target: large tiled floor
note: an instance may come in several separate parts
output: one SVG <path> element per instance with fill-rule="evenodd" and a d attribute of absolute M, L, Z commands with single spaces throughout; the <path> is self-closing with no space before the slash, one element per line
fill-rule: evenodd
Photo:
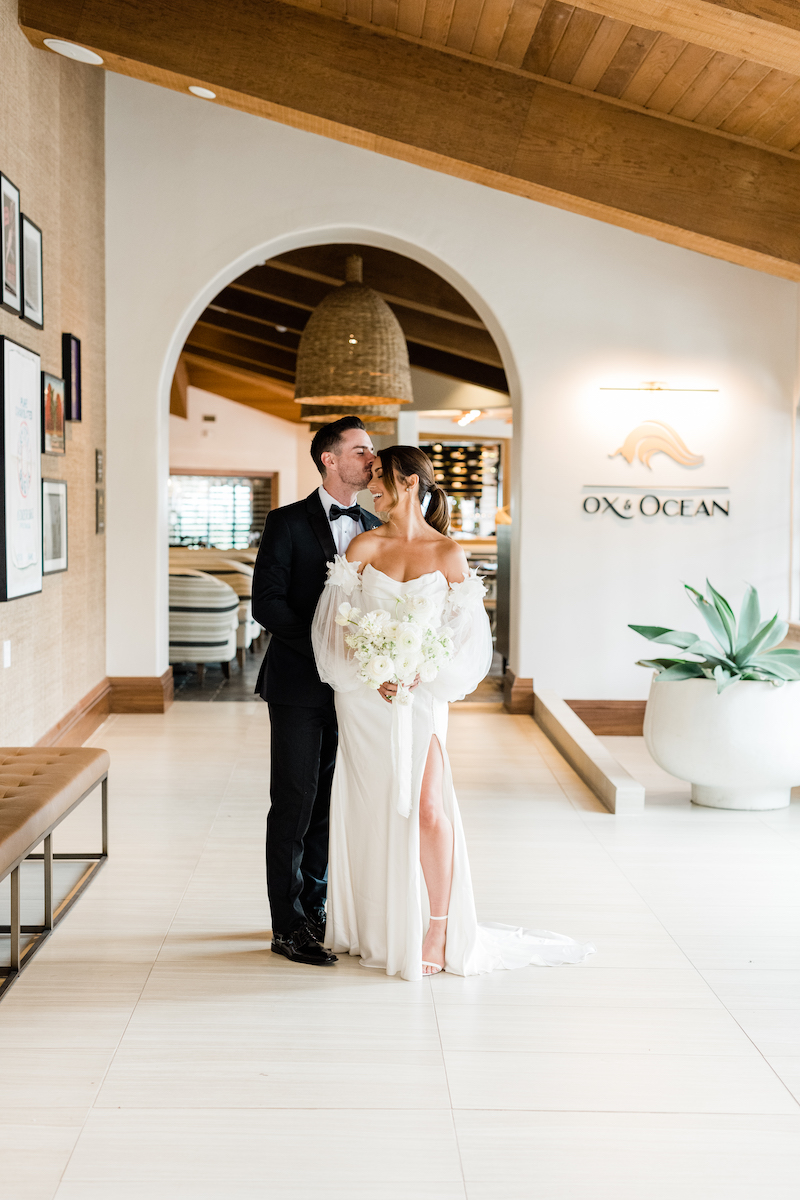
<path fill-rule="evenodd" d="M 344 961 L 329 970 L 300 967 L 269 954 L 262 863 L 268 756 L 267 708 L 253 704 L 176 704 L 165 717 L 116 716 L 93 739 L 112 751 L 112 857 L 103 873 L 0 1007 L 0 1198 L 6 1200 L 475 1200 L 797 1200 L 800 1168 L 800 808 L 757 816 L 691 808 L 684 789 L 654 771 L 636 739 L 615 747 L 652 790 L 644 816 L 617 819 L 603 811 L 527 718 L 465 708 L 452 714 L 450 746 L 469 839 L 480 916 L 556 930 L 595 941 L 599 952 L 585 966 L 526 970 L 465 980 L 447 975 L 411 985 Z M 60 849 L 88 845 L 91 812 L 62 835 Z"/>

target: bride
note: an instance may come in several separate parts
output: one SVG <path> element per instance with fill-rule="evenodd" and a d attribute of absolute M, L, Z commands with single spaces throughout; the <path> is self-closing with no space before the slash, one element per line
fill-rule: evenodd
<path fill-rule="evenodd" d="M 360 957 L 363 964 L 412 981 L 444 970 L 465 976 L 502 968 L 582 962 L 595 948 L 556 934 L 477 922 L 466 845 L 446 749 L 448 703 L 469 694 L 488 672 L 492 657 L 491 635 L 482 599 L 485 590 L 459 545 L 448 537 L 449 512 L 446 494 L 435 482 L 431 461 L 417 447 L 395 446 L 379 452 L 370 486 L 376 513 L 386 517 L 385 525 L 357 536 L 329 568 L 329 575 L 314 617 L 312 639 L 319 676 L 334 689 L 340 740 L 331 795 L 329 865 L 325 947 Z M 336 616 L 345 600 L 365 612 L 380 609 L 395 615 L 399 603 L 425 608 L 432 623 L 449 631 L 455 651 L 431 682 L 417 682 L 410 705 L 395 703 L 396 685 L 386 682 L 373 691 L 356 677 L 357 667 Z"/>

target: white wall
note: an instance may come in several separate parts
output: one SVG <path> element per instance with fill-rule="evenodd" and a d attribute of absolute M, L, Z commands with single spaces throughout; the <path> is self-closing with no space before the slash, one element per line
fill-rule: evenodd
<path fill-rule="evenodd" d="M 514 535 L 520 547 L 513 585 L 512 668 L 571 698 L 635 698 L 647 693 L 647 673 L 632 663 L 647 647 L 625 628 L 628 621 L 686 625 L 693 619 L 679 585 L 706 575 L 736 599 L 748 579 L 762 588 L 766 606 L 786 606 L 790 409 L 797 348 L 797 286 L 590 220 L 122 77 L 107 75 L 107 247 L 109 339 L 108 560 L 109 674 L 158 675 L 166 666 L 166 496 L 169 382 L 185 336 L 207 301 L 231 279 L 256 262 L 296 246 L 317 242 L 360 241 L 411 255 L 458 287 L 486 322 L 504 358 L 514 409 Z M 730 485 L 732 516 L 702 520 L 590 518 L 581 512 L 582 485 L 644 481 L 653 484 Z M 660 415 L 707 461 L 693 472 L 658 455 L 651 470 L 609 458 L 636 419 Z M 718 387 L 720 391 L 687 403 L 680 392 L 646 396 L 598 392 L 598 385 L 652 380 Z"/>
<path fill-rule="evenodd" d="M 298 500 L 298 462 L 301 451 L 308 455 L 307 428 L 190 386 L 187 390 L 187 418 L 169 415 L 169 468 L 228 471 L 232 474 L 251 471 L 278 471 L 278 493 L 280 505 Z M 214 422 L 203 420 L 204 416 L 214 416 Z"/>

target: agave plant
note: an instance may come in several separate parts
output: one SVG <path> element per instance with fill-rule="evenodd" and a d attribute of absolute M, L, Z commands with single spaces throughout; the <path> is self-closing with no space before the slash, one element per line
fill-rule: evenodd
<path fill-rule="evenodd" d="M 689 597 L 703 616 L 716 644 L 700 639 L 696 634 L 659 627 L 633 625 L 629 627 L 650 641 L 675 646 L 698 659 L 660 658 L 638 661 L 637 665 L 655 669 L 661 681 L 701 678 L 716 680 L 718 693 L 739 680 L 756 680 L 779 686 L 788 681 L 800 681 L 800 649 L 776 648 L 786 635 L 789 624 L 778 619 L 777 613 L 769 620 L 762 622 L 758 594 L 755 588 L 749 586 L 742 605 L 738 625 L 730 604 L 706 580 L 707 596 L 685 584 Z"/>

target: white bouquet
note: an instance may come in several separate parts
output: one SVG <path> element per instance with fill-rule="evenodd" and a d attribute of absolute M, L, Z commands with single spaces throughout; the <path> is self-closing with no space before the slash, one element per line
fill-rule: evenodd
<path fill-rule="evenodd" d="M 453 643 L 448 632 L 437 628 L 433 620 L 433 605 L 425 595 L 410 595 L 397 601 L 395 617 L 385 610 L 378 609 L 365 613 L 346 602 L 340 605 L 335 620 L 338 625 L 352 628 L 344 637 L 358 664 L 358 678 L 375 691 L 385 682 L 396 683 L 398 687 L 396 699 L 401 704 L 410 704 L 413 698 L 410 690 L 418 676 L 421 682 L 432 682 L 441 667 L 453 654 Z"/>

